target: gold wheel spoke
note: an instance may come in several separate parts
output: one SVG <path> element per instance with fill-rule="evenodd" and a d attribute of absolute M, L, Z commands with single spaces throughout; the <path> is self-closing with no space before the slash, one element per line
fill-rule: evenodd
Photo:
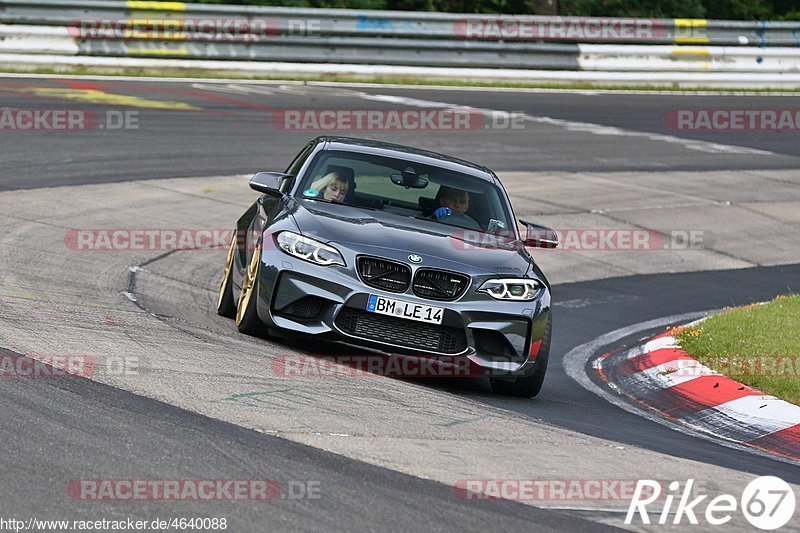
<path fill-rule="evenodd" d="M 228 252 L 226 262 L 224 273 L 220 283 L 217 306 L 217 309 L 220 309 L 224 296 L 224 292 L 232 269 L 236 237 L 236 233 L 234 232 Z"/>
<path fill-rule="evenodd" d="M 241 324 L 250 301 L 252 295 L 261 255 L 261 245 L 258 244 L 255 249 L 252 257 L 245 274 L 237 307 L 236 320 L 237 325 Z"/>

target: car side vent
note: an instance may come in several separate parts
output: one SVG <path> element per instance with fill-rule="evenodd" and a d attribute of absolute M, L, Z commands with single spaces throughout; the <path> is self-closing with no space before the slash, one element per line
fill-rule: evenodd
<path fill-rule="evenodd" d="M 421 297 L 438 300 L 454 300 L 463 294 L 469 284 L 469 278 L 464 275 L 451 272 L 432 269 L 419 269 L 414 277 L 413 290 L 414 294 Z"/>
<path fill-rule="evenodd" d="M 370 257 L 359 257 L 357 261 L 359 275 L 364 283 L 369 286 L 393 292 L 404 292 L 408 289 L 411 279 L 411 269 L 405 264 L 378 258 Z"/>
<path fill-rule="evenodd" d="M 283 308 L 277 311 L 278 314 L 292 318 L 310 319 L 317 318 L 323 309 L 327 301 L 321 298 L 314 296 L 305 296 Z"/>

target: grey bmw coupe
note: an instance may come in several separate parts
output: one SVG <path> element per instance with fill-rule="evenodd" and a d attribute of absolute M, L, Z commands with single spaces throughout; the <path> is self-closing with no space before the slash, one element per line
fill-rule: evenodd
<path fill-rule="evenodd" d="M 494 392 L 529 397 L 539 394 L 547 368 L 552 328 L 550 284 L 525 247 L 554 248 L 558 242 L 554 230 L 522 220 L 527 236 L 521 237 L 508 196 L 495 173 L 485 167 L 424 150 L 369 140 L 322 136 L 307 144 L 284 172 L 260 172 L 254 175 L 249 186 L 262 194 L 238 220 L 227 257 L 217 302 L 217 313 L 235 320 L 240 332 L 253 335 L 282 337 L 309 335 L 395 356 L 438 360 L 444 364 L 467 361 L 471 375 L 489 376 Z"/>

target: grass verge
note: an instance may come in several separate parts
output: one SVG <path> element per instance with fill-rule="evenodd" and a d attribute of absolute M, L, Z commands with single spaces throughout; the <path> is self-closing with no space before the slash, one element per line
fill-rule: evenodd
<path fill-rule="evenodd" d="M 764 305 L 752 305 L 715 315 L 694 327 L 683 330 L 678 336 L 681 347 L 703 364 L 738 381 L 793 403 L 800 405 L 800 295 L 780 296 Z"/>

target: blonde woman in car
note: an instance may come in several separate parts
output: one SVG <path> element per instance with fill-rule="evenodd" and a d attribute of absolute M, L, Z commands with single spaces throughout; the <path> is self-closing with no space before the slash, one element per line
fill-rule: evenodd
<path fill-rule="evenodd" d="M 335 172 L 330 172 L 318 180 L 312 183 L 311 188 L 314 190 L 319 191 L 317 197 L 321 199 L 337 203 L 342 203 L 348 191 L 349 185 L 345 179 Z"/>

